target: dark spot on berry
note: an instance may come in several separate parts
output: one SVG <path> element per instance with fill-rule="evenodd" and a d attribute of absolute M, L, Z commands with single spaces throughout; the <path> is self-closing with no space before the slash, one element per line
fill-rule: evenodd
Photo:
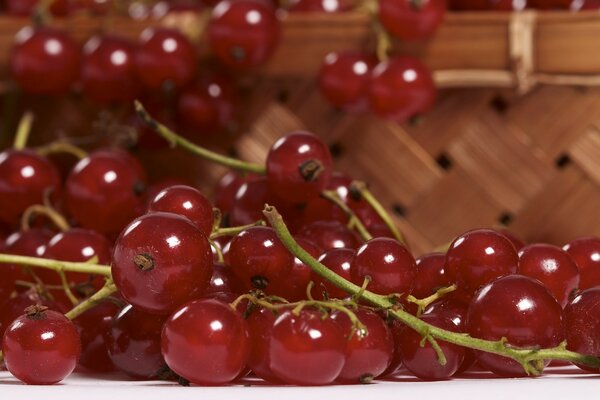
<path fill-rule="evenodd" d="M 556 168 L 563 169 L 571 163 L 571 159 L 568 154 L 561 154 L 555 161 Z"/>
<path fill-rule="evenodd" d="M 441 153 L 436 159 L 436 163 L 444 170 L 449 170 L 452 166 L 452 162 L 450 158 L 444 153 Z"/>

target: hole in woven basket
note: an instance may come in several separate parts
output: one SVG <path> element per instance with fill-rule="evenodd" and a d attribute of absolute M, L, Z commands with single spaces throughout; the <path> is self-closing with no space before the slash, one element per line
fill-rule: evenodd
<path fill-rule="evenodd" d="M 406 214 L 406 210 L 404 206 L 399 203 L 394 203 L 391 208 L 395 215 L 399 216 L 400 217 L 404 217 Z"/>
<path fill-rule="evenodd" d="M 341 143 L 337 142 L 335 142 L 329 145 L 329 149 L 333 159 L 337 159 L 343 155 L 345 151 Z"/>
<path fill-rule="evenodd" d="M 509 107 L 509 103 L 502 95 L 498 94 L 491 99 L 490 103 L 490 107 L 500 114 L 505 114 Z"/>
<path fill-rule="evenodd" d="M 436 158 L 436 162 L 442 169 L 447 170 L 449 170 L 452 166 L 452 162 L 448 156 L 444 153 L 442 153 Z"/>
<path fill-rule="evenodd" d="M 513 215 L 512 214 L 508 212 L 504 212 L 499 216 L 498 221 L 501 224 L 506 226 L 510 224 L 511 223 L 513 219 Z"/>
<path fill-rule="evenodd" d="M 569 165 L 571 162 L 571 160 L 568 154 L 562 154 L 555 160 L 555 164 L 557 168 L 562 169 Z"/>
<path fill-rule="evenodd" d="M 289 101 L 290 95 L 290 94 L 289 90 L 285 89 L 282 89 L 278 91 L 276 95 L 276 101 L 281 104 L 285 104 Z"/>

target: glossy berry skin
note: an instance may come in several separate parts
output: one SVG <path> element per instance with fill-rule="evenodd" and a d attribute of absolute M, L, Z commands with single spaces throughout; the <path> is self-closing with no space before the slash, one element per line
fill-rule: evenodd
<path fill-rule="evenodd" d="M 339 312 L 332 314 L 331 318 L 338 323 L 346 339 L 346 359 L 344 366 L 337 379 L 338 382 L 347 383 L 362 383 L 369 379 L 378 377 L 386 370 L 390 363 L 394 350 L 394 341 L 391 331 L 381 317 L 373 311 L 366 308 L 360 308 L 354 312 L 358 318 L 366 327 L 367 333 L 362 337 L 356 332 L 352 334 L 352 323 L 346 314 Z"/>
<path fill-rule="evenodd" d="M 432 36 L 435 32 L 443 20 L 446 9 L 446 4 L 445 0 L 419 0 L 418 2 L 414 0 L 379 0 L 379 20 L 385 29 L 392 35 L 400 39 L 409 41 L 422 40 Z"/>
<path fill-rule="evenodd" d="M 116 241 L 113 254 L 112 273 L 114 281 L 120 293 L 126 301 L 146 312 L 161 314 L 168 314 L 183 304 L 202 295 L 210 280 L 213 264 L 210 246 L 206 237 L 194 224 L 184 217 L 169 213 L 152 213 L 140 217 L 132 222 L 122 233 Z"/>
<path fill-rule="evenodd" d="M 354 249 L 360 246 L 360 242 L 354 232 L 347 228 L 347 226 L 337 221 L 317 221 L 302 227 L 298 233 L 298 237 L 304 237 L 312 241 L 318 246 L 325 251 L 338 248 L 343 248 Z"/>
<path fill-rule="evenodd" d="M 579 289 L 583 290 L 597 286 L 600 286 L 600 238 L 596 237 L 582 237 L 584 238 L 579 238 L 567 244 L 563 248 L 571 257 L 578 267 L 580 275 Z"/>
<path fill-rule="evenodd" d="M 218 293 L 226 293 L 241 294 L 243 291 L 242 286 L 233 272 L 230 266 L 215 262 L 213 268 L 211 279 L 208 286 L 204 292 L 204 296 L 208 297 L 213 294 Z"/>
<path fill-rule="evenodd" d="M 438 361 L 437 354 L 428 341 L 424 346 L 419 345 L 423 339 L 422 335 L 408 326 L 404 326 L 400 335 L 401 339 L 398 344 L 403 364 L 411 373 L 420 379 L 425 380 L 442 380 L 447 379 L 454 375 L 463 363 L 465 352 L 464 348 L 438 339 L 438 343 L 446 357 L 446 364 L 442 366 Z M 460 332 L 459 327 L 452 322 L 449 318 L 441 315 L 431 314 L 425 314 L 420 317 L 426 322 L 437 327 L 451 331 Z"/>
<path fill-rule="evenodd" d="M 565 323 L 566 331 L 567 349 L 586 355 L 600 356 L 600 288 L 591 288 L 582 292 L 570 302 L 565 308 Z M 600 369 L 577 364 L 579 367 L 587 371 L 598 373 Z"/>
<path fill-rule="evenodd" d="M 531 347 L 550 348 L 559 345 L 564 339 L 564 320 L 561 306 L 547 289 L 537 280 L 520 275 L 509 275 L 497 279 L 480 289 L 470 303 L 467 316 L 467 331 L 474 337 L 489 340 L 499 340 L 505 336 L 508 344 L 519 347 Z M 520 364 L 504 357 L 480 352 L 476 355 L 479 363 L 497 375 L 515 377 L 526 375 Z"/>
<path fill-rule="evenodd" d="M 309 132 L 297 131 L 288 134 L 277 140 L 272 146 L 268 154 L 266 164 L 269 187 L 273 193 L 283 199 L 293 203 L 301 203 L 316 197 L 326 186 L 331 176 L 332 168 L 332 161 L 330 152 L 325 143 L 319 137 Z"/>
<path fill-rule="evenodd" d="M 518 262 L 518 255 L 512 243 L 502 235 L 494 231 L 485 229 L 477 229 L 465 233 L 454 240 L 447 251 L 446 260 L 446 272 L 462 290 L 468 294 L 472 294 L 484 285 L 498 277 L 516 273 Z"/>
<path fill-rule="evenodd" d="M 394 293 L 409 293 L 415 276 L 417 272 L 417 268 L 415 260 L 407 248 L 399 242 L 390 238 L 375 238 L 370 240 L 358 249 L 352 262 L 351 271 L 352 280 L 358 284 L 363 282 L 366 277 L 370 275 L 371 279 L 368 287 L 370 291 L 384 295 Z"/>
<path fill-rule="evenodd" d="M 141 83 L 146 90 L 155 92 L 167 89 L 178 89 L 182 88 L 193 80 L 197 66 L 196 50 L 190 41 L 178 30 L 170 28 L 148 28 L 141 33 L 139 45 L 134 56 L 136 73 Z"/>
<path fill-rule="evenodd" d="M 8 326 L 18 317 L 23 314 L 23 310 L 30 306 L 40 304 L 45 306 L 52 310 L 63 312 L 68 311 L 59 304 L 31 289 L 12 297 L 5 301 L 0 306 L 0 336 L 1 338 Z"/>
<path fill-rule="evenodd" d="M 4 335 L 2 348 L 7 369 L 18 379 L 27 384 L 38 385 L 47 385 L 59 382 L 71 374 L 77 364 L 81 350 L 79 335 L 74 324 L 62 314 L 51 310 L 46 310 L 32 315 L 23 315 L 19 317 L 9 326 Z"/>
<path fill-rule="evenodd" d="M 161 351 L 161 335 L 166 316 L 148 314 L 129 305 L 121 310 L 114 318 L 105 339 L 109 357 L 116 368 L 131 377 L 138 379 L 149 379 L 156 378 L 161 370 L 165 369 L 165 363 Z"/>
<path fill-rule="evenodd" d="M 183 216 L 187 218 L 207 237 L 211 234 L 214 219 L 212 205 L 208 199 L 199 191 L 193 187 L 181 185 L 176 185 L 165 189 L 155 196 L 149 205 L 148 212 L 168 212 Z"/>
<path fill-rule="evenodd" d="M 214 190 L 214 205 L 224 214 L 228 214 L 230 213 L 236 198 L 236 194 L 241 186 L 246 182 L 250 180 L 255 179 L 255 175 L 251 174 L 246 175 L 242 175 L 235 171 L 229 171 L 220 178 Z"/>
<path fill-rule="evenodd" d="M 374 114 L 397 122 L 403 122 L 426 112 L 433 106 L 437 95 L 435 85 L 430 71 L 418 59 L 408 56 L 398 56 L 381 63 L 374 68 L 371 78 L 369 93 L 369 107 Z"/>
<path fill-rule="evenodd" d="M 377 64 L 377 60 L 374 56 L 361 53 L 351 52 L 338 53 L 334 52 L 328 54 L 325 58 L 318 75 L 318 82 L 320 91 L 329 103 L 334 106 L 350 112 L 359 112 L 366 111 L 368 104 L 367 97 L 371 71 Z"/>
<path fill-rule="evenodd" d="M 570 297 L 578 287 L 579 283 L 579 271 L 577 266 L 570 256 L 565 251 L 558 247 L 546 244 L 532 244 L 525 247 L 519 251 L 519 260 L 518 273 L 527 276 L 537 279 L 552 293 L 562 307 L 566 306 Z"/>
<path fill-rule="evenodd" d="M 345 361 L 346 343 L 344 337 L 344 333 L 337 323 L 330 318 L 323 318 L 322 312 L 304 308 L 297 317 L 289 310 L 282 313 L 274 323 L 269 351 L 271 368 L 275 375 L 285 383 L 297 385 L 323 385 L 330 384 L 338 377 L 344 366 Z"/>
<path fill-rule="evenodd" d="M 162 352 L 168 366 L 176 373 L 192 383 L 202 385 L 219 385 L 226 384 L 234 380 L 246 366 L 250 346 L 247 330 L 246 323 L 240 314 L 234 310 L 226 303 L 213 299 L 202 299 L 189 302 L 171 315 L 165 324 L 162 335 Z"/>
<path fill-rule="evenodd" d="M 272 228 L 268 227 L 256 226 L 242 232 L 232 239 L 228 254 L 228 262 L 244 288 L 256 288 L 263 289 L 268 288 L 271 282 L 287 279 L 292 268 L 293 258 L 291 254 L 281 242 Z"/>
<path fill-rule="evenodd" d="M 102 104 L 118 102 L 131 102 L 140 94 L 140 86 L 137 80 L 134 62 L 135 46 L 129 40 L 114 36 L 94 36 L 86 42 L 83 48 L 83 58 L 81 74 L 81 78 L 84 94 L 91 99 Z"/>
<path fill-rule="evenodd" d="M 222 0 L 213 9 L 207 32 L 210 46 L 213 54 L 221 64 L 236 70 L 246 70 L 254 68 L 264 63 L 273 52 L 279 40 L 280 32 L 280 23 L 273 5 L 266 1 L 256 0 Z"/>
<path fill-rule="evenodd" d="M 32 150 L 27 149 L 21 150 L 8 149 L 0 153 L 0 205 L 0 221 L 12 226 L 17 225 L 23 212 L 30 206 L 36 204 L 42 204 L 46 193 L 53 194 L 52 199 L 61 193 L 61 180 L 59 171 L 48 159 L 37 154 Z"/>
<path fill-rule="evenodd" d="M 255 375 L 264 380 L 271 383 L 280 383 L 281 381 L 272 371 L 270 365 L 270 345 L 274 323 L 275 323 L 277 316 L 273 311 L 264 308 L 260 308 L 250 314 L 246 321 L 248 330 L 249 340 L 251 344 L 248 359 L 248 366 Z"/>
<path fill-rule="evenodd" d="M 452 279 L 449 278 L 445 271 L 445 267 L 446 255 L 443 253 L 431 253 L 421 256 L 416 260 L 417 270 L 414 280 L 411 292 L 412 295 L 419 299 L 427 297 L 435 293 L 438 289 L 452 285 Z"/>
<path fill-rule="evenodd" d="M 11 234 L 6 240 L 2 249 L 2 253 L 32 257 L 40 257 L 43 253 L 46 245 L 52 237 L 52 233 L 45 229 L 34 228 L 26 231 L 21 231 Z M 30 280 L 30 275 L 25 272 L 24 268 L 20 265 L 12 264 L 2 265 L 2 274 L 3 280 L 11 281 L 14 287 L 14 280 Z M 36 269 L 35 272 L 38 272 L 42 269 Z"/>
<path fill-rule="evenodd" d="M 514 233 L 511 231 L 507 229 L 499 229 L 497 231 L 507 238 L 514 246 L 517 251 L 519 251 L 524 247 L 526 246 L 526 243 Z"/>
<path fill-rule="evenodd" d="M 318 260 L 329 269 L 347 280 L 351 280 L 351 267 L 355 252 L 354 250 L 345 248 L 337 248 L 335 249 L 331 249 L 322 254 Z M 327 292 L 327 298 L 337 298 L 342 299 L 348 297 L 348 293 L 341 289 L 314 273 L 313 274 L 312 278 L 314 285 L 312 292 L 313 296 L 318 299 L 324 299 L 324 292 Z"/>
<path fill-rule="evenodd" d="M 76 164 L 66 181 L 66 205 L 70 215 L 74 217 L 82 227 L 95 230 L 104 234 L 117 234 L 135 217 L 142 201 L 141 194 L 143 190 L 145 179 L 142 168 L 137 160 L 123 152 L 108 150 L 99 150 L 90 154 Z"/>
<path fill-rule="evenodd" d="M 352 10 L 353 6 L 352 2 L 345 0 L 292 0 L 289 7 L 286 10 L 291 13 L 312 12 L 318 12 L 333 13 L 346 12 Z"/>
<path fill-rule="evenodd" d="M 16 34 L 15 40 L 10 59 L 10 68 L 12 75 L 19 85 L 25 92 L 35 94 L 59 94 L 67 92 L 79 75 L 81 62 L 81 52 L 79 46 L 64 32 L 50 28 L 42 28 L 34 29 L 30 27 L 25 27 Z"/>
<path fill-rule="evenodd" d="M 89 371 L 98 372 L 109 372 L 114 370 L 115 368 L 109 356 L 107 347 L 106 338 L 112 326 L 113 319 L 119 311 L 119 306 L 113 302 L 108 300 L 100 303 L 77 317 L 73 321 L 78 329 L 81 340 L 82 349 L 79 364 Z"/>

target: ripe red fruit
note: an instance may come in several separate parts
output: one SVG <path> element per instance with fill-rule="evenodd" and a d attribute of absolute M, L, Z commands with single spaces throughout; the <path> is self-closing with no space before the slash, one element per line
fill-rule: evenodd
<path fill-rule="evenodd" d="M 423 380 L 440 380 L 447 379 L 454 375 L 462 365 L 465 355 L 465 348 L 440 340 L 436 341 L 446 357 L 446 365 L 441 365 L 438 360 L 437 354 L 429 342 L 421 346 L 423 336 L 418 332 L 407 326 L 403 326 L 399 336 L 400 338 L 398 345 L 403 364 L 413 375 Z M 424 314 L 420 318 L 426 322 L 437 327 L 451 331 L 460 332 L 459 327 L 449 318 L 442 315 L 432 314 Z"/>
<path fill-rule="evenodd" d="M 390 238 L 375 238 L 370 240 L 358 249 L 352 262 L 351 271 L 352 281 L 358 284 L 362 283 L 368 275 L 371 279 L 367 289 L 373 292 L 385 295 L 395 293 L 409 293 L 413 283 L 414 278 L 417 272 L 415 260 L 408 249 L 398 241 Z"/>
<path fill-rule="evenodd" d="M 233 272 L 230 266 L 215 262 L 213 266 L 213 270 L 210 282 L 204 293 L 204 296 L 209 297 L 214 294 L 219 293 L 231 293 L 235 295 L 240 295 L 243 291 L 242 286 Z"/>
<path fill-rule="evenodd" d="M 254 174 L 242 175 L 235 171 L 230 171 L 221 177 L 215 188 L 214 203 L 216 208 L 220 209 L 223 214 L 229 214 L 235 201 L 236 194 L 241 186 L 248 181 L 256 178 Z"/>
<path fill-rule="evenodd" d="M 168 89 L 178 89 L 182 88 L 193 80 L 197 66 L 196 50 L 190 41 L 176 29 L 168 28 L 148 28 L 140 35 L 140 43 L 135 53 L 135 67 L 137 75 L 145 89 L 152 91 L 158 91 Z"/>
<path fill-rule="evenodd" d="M 52 236 L 51 232 L 45 229 L 39 229 L 35 228 L 30 230 L 16 232 L 10 235 L 6 240 L 2 249 L 2 253 L 32 257 L 38 257 L 42 255 L 45 247 Z M 13 289 L 16 280 L 30 280 L 30 274 L 26 273 L 23 266 L 14 264 L 7 264 L 0 266 L 2 273 L 2 280 L 12 282 Z M 26 307 L 23 307 L 18 311 L 20 312 Z M 41 271 L 41 269 L 36 269 L 35 272 Z"/>
<path fill-rule="evenodd" d="M 332 170 L 332 162 L 331 155 L 327 146 L 319 137 L 309 132 L 297 131 L 288 134 L 277 140 L 272 146 L 268 154 L 266 163 L 269 188 L 276 196 L 293 203 L 301 203 L 311 199 L 317 197 L 326 186 L 331 176 Z"/>
<path fill-rule="evenodd" d="M 214 218 L 212 205 L 208 199 L 199 191 L 193 187 L 182 185 L 175 185 L 167 188 L 158 193 L 150 203 L 148 207 L 148 212 L 168 212 L 183 216 L 189 219 L 204 235 L 208 236 L 211 234 Z"/>
<path fill-rule="evenodd" d="M 153 213 L 137 218 L 124 230 L 115 243 L 112 267 L 112 273 L 114 281 L 124 299 L 135 306 L 149 313 L 168 314 L 186 302 L 201 296 L 208 285 L 212 272 L 212 257 L 209 243 L 206 237 L 194 224 L 184 217 L 169 213 Z"/>
<path fill-rule="evenodd" d="M 7 369 L 18 379 L 27 384 L 47 385 L 59 382 L 68 376 L 75 369 L 81 350 L 79 335 L 74 324 L 62 314 L 42 306 L 33 306 L 26 310 L 26 314 L 19 317 L 9 326 L 4 335 L 2 348 Z"/>
<path fill-rule="evenodd" d="M 140 207 L 145 179 L 142 167 L 136 159 L 124 152 L 111 150 L 99 150 L 90 154 L 85 158 L 78 162 L 68 177 L 66 183 L 66 205 L 69 212 L 83 227 L 95 230 L 104 234 L 116 234 L 136 216 L 136 212 Z"/>
<path fill-rule="evenodd" d="M 129 40 L 114 36 L 95 36 L 88 40 L 83 48 L 83 59 L 81 77 L 84 94 L 93 100 L 100 103 L 131 102 L 139 95 L 140 89 L 134 64 L 135 47 Z"/>
<path fill-rule="evenodd" d="M 221 385 L 229 383 L 238 377 L 246 365 L 250 346 L 246 324 L 242 316 L 227 304 L 214 299 L 203 299 L 189 302 L 172 314 L 166 322 L 162 334 L 162 352 L 168 366 L 176 373 L 192 383 L 202 385 Z"/>
<path fill-rule="evenodd" d="M 571 257 L 578 267 L 580 275 L 579 289 L 583 290 L 600 285 L 600 238 L 596 237 L 582 237 L 584 238 L 579 238 L 567 244 L 563 248 Z"/>
<path fill-rule="evenodd" d="M 274 323 L 278 315 L 269 309 L 261 308 L 251 313 L 246 321 L 248 330 L 249 340 L 251 344 L 248 359 L 248 366 L 255 375 L 268 382 L 277 383 L 281 382 L 272 371 L 270 365 L 270 344 Z"/>
<path fill-rule="evenodd" d="M 447 251 L 446 260 L 446 273 L 452 278 L 459 288 L 468 294 L 472 294 L 482 286 L 498 277 L 516 273 L 518 262 L 518 255 L 513 245 L 506 237 L 495 231 L 486 229 L 477 229 L 465 233 L 454 240 Z"/>
<path fill-rule="evenodd" d="M 446 9 L 446 4 L 445 0 L 379 0 L 379 20 L 385 29 L 392 35 L 403 40 L 412 41 L 425 39 L 433 35 L 443 20 Z"/>
<path fill-rule="evenodd" d="M 354 6 L 351 1 L 345 0 L 291 0 L 287 11 L 292 13 L 301 12 L 318 12 L 335 13 L 344 12 L 352 10 Z"/>
<path fill-rule="evenodd" d="M 371 111 L 379 116 L 399 122 L 404 122 L 425 112 L 433 106 L 436 98 L 436 88 L 430 71 L 418 59 L 408 56 L 398 56 L 381 63 L 374 68 L 370 83 L 369 96 L 369 103 Z"/>
<path fill-rule="evenodd" d="M 325 251 L 338 248 L 343 248 L 354 249 L 358 247 L 360 243 L 357 235 L 344 224 L 337 221 L 317 221 L 302 227 L 298 233 L 298 237 L 303 237 L 311 241 Z"/>
<path fill-rule="evenodd" d="M 351 280 L 351 265 L 356 251 L 345 248 L 338 248 L 329 250 L 322 254 L 319 258 L 319 262 L 335 273 L 348 280 Z M 312 279 L 314 283 L 312 293 L 315 298 L 322 299 L 326 296 L 322 292 L 326 292 L 328 298 L 338 298 L 342 299 L 348 297 L 348 293 L 341 289 L 314 273 L 313 274 Z"/>
<path fill-rule="evenodd" d="M 57 199 L 61 190 L 61 180 L 59 171 L 48 159 L 37 154 L 32 150 L 27 149 L 21 150 L 9 150 L 0 153 L 0 221 L 10 225 L 17 225 L 23 212 L 30 206 L 36 204 L 43 204 L 44 196 L 51 193 L 53 199 Z"/>
<path fill-rule="evenodd" d="M 258 0 L 222 0 L 213 9 L 208 29 L 208 40 L 214 55 L 222 64 L 233 69 L 244 70 L 256 67 L 264 63 L 270 56 L 278 43 L 281 29 L 275 8 L 270 2 Z"/>
<path fill-rule="evenodd" d="M 346 342 L 344 338 L 344 333 L 335 321 L 329 318 L 323 318 L 322 312 L 305 308 L 297 315 L 288 310 L 281 314 L 275 322 L 272 332 L 269 355 L 270 359 L 270 366 L 274 374 L 285 383 L 299 385 L 322 385 L 331 384 L 339 375 L 343 368 L 345 361 Z"/>
<path fill-rule="evenodd" d="M 585 355 L 600 356 L 600 288 L 591 288 L 580 293 L 579 295 L 569 302 L 565 309 L 565 322 L 567 346 L 568 349 Z M 599 373 L 600 369 L 579 365 L 583 370 Z"/>
<path fill-rule="evenodd" d="M 510 275 L 499 278 L 483 287 L 475 296 L 470 303 L 467 316 L 467 330 L 474 337 L 489 340 L 499 340 L 504 336 L 507 340 L 507 344 L 518 347 L 532 347 L 547 348 L 558 346 L 564 338 L 564 324 L 562 308 L 549 291 L 537 280 L 520 275 Z M 526 375 L 521 365 L 517 362 L 504 357 L 488 353 L 478 352 L 476 356 L 480 364 L 496 374 L 503 376 L 514 377 Z"/>
<path fill-rule="evenodd" d="M 319 88 L 322 94 L 327 100 L 332 105 L 351 112 L 359 112 L 366 111 L 368 104 L 367 98 L 371 72 L 373 68 L 377 65 L 377 60 L 375 56 L 360 53 L 350 52 L 339 53 L 333 52 L 326 56 L 319 72 L 318 79 Z"/>
<path fill-rule="evenodd" d="M 446 255 L 443 253 L 431 253 L 421 256 L 416 260 L 417 270 L 413 283 L 411 294 L 417 298 L 420 299 L 427 297 L 435 293 L 438 289 L 452 285 L 452 279 L 447 276 L 445 269 Z"/>
<path fill-rule="evenodd" d="M 81 60 L 80 48 L 66 33 L 52 28 L 39 28 L 25 27 L 16 34 L 15 41 L 10 58 L 10 69 L 13 76 L 19 85 L 25 92 L 37 94 L 60 94 L 68 91 L 79 75 Z"/>
<path fill-rule="evenodd" d="M 159 373 L 164 370 L 166 366 L 161 351 L 161 333 L 167 316 L 148 314 L 129 305 L 121 310 L 114 318 L 111 326 L 105 337 L 109 358 L 117 369 L 136 379 L 150 379 L 158 377 Z"/>
<path fill-rule="evenodd" d="M 18 317 L 23 314 L 23 310 L 28 307 L 38 304 L 44 305 L 53 310 L 61 312 L 65 311 L 60 304 L 50 300 L 33 289 L 20 293 L 16 297 L 12 297 L 2 303 L 0 307 L 0 338 L 2 336 L 9 325 Z"/>
<path fill-rule="evenodd" d="M 283 279 L 287 279 L 293 264 L 293 256 L 281 242 L 272 228 L 268 227 L 256 226 L 242 232 L 232 239 L 227 258 L 234 273 L 245 288 L 256 288 L 263 289 L 268 288 L 271 282 L 276 282 Z"/>
<path fill-rule="evenodd" d="M 331 318 L 338 323 L 346 338 L 346 361 L 336 381 L 346 383 L 365 383 L 381 375 L 387 368 L 391 361 L 394 350 L 394 341 L 391 331 L 381 317 L 373 311 L 366 308 L 360 308 L 355 311 L 356 316 L 366 328 L 366 334 L 362 335 L 358 332 L 353 332 L 351 321 L 346 314 L 338 311 L 332 314 Z"/>
<path fill-rule="evenodd" d="M 576 264 L 568 254 L 558 247 L 546 244 L 532 244 L 525 247 L 519 251 L 519 258 L 518 273 L 527 276 L 537 279 L 552 293 L 562 307 L 566 306 L 570 297 L 578 287 L 579 283 L 579 271 Z"/>

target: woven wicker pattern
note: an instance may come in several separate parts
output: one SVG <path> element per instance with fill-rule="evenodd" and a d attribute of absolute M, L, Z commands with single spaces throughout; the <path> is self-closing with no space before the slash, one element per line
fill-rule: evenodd
<path fill-rule="evenodd" d="M 310 82 L 274 82 L 270 80 L 256 88 L 256 100 L 250 102 L 257 110 L 264 109 L 248 134 L 238 140 L 236 147 L 241 157 L 253 161 L 263 161 L 269 146 L 275 139 L 289 130 L 307 128 L 321 135 L 334 149 L 337 168 L 369 183 L 373 191 L 396 216 L 399 224 L 416 253 L 429 251 L 467 229 L 505 224 L 528 241 L 544 241 L 559 244 L 581 235 L 600 234 L 600 90 L 565 87 L 540 87 L 523 97 L 487 89 L 449 90 L 441 93 L 437 106 L 416 124 L 398 125 L 367 116 L 349 116 L 328 107 Z M 287 99 L 285 103 L 265 101 L 275 97 Z"/>

